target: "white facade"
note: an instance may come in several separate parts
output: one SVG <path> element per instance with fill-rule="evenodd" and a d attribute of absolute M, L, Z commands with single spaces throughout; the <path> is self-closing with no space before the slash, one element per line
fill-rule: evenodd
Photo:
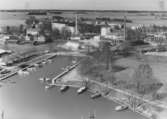
<path fill-rule="evenodd" d="M 28 28 L 26 33 L 31 35 L 35 36 L 39 34 L 39 29 L 34 28 L 30 28 L 29 30 Z"/>
<path fill-rule="evenodd" d="M 101 30 L 101 36 L 106 36 L 110 34 L 112 32 L 110 30 L 112 29 L 109 27 L 102 27 Z"/>
<path fill-rule="evenodd" d="M 26 35 L 25 38 L 26 41 L 30 41 L 30 37 Z"/>
<path fill-rule="evenodd" d="M 1 35 L 0 38 L 0 44 L 5 44 L 6 42 L 9 38 L 9 36 Z"/>
<path fill-rule="evenodd" d="M 61 23 L 52 23 L 52 30 L 58 29 L 59 31 L 63 30 L 61 29 L 66 26 L 65 24 Z"/>
<path fill-rule="evenodd" d="M 75 27 L 69 26 L 68 27 L 68 28 L 72 34 L 75 34 Z"/>

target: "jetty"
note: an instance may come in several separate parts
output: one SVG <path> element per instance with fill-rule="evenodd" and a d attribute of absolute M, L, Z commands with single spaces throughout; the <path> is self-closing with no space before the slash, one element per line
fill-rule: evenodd
<path fill-rule="evenodd" d="M 26 69 L 32 67 L 34 63 L 38 63 L 44 60 L 47 60 L 52 58 L 56 56 L 56 54 L 54 53 L 48 53 L 50 54 L 46 54 L 35 58 L 27 62 L 23 62 L 25 63 L 29 63 L 31 64 L 26 67 L 19 70 L 24 70 L 22 71 L 26 70 L 28 70 Z M 0 78 L 0 81 L 6 80 L 7 79 L 18 74 L 18 70 L 16 70 Z M 24 63 L 20 63 L 18 66 L 22 65 Z M 36 60 L 38 61 L 35 61 Z"/>
<path fill-rule="evenodd" d="M 74 69 L 79 65 L 81 61 L 80 61 L 76 63 L 71 66 L 63 71 L 63 72 L 59 74 L 55 77 L 52 79 L 53 85 L 55 82 L 56 81 L 60 78 L 61 78 L 67 74 Z"/>

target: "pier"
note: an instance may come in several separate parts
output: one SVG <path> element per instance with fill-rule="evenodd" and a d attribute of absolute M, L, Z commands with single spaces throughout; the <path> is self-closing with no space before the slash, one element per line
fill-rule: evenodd
<path fill-rule="evenodd" d="M 87 55 L 77 52 L 57 52 L 56 55 L 59 56 L 70 56 L 83 57 L 89 57 Z"/>
<path fill-rule="evenodd" d="M 55 82 L 56 81 L 60 78 L 61 78 L 67 74 L 74 69 L 80 64 L 80 61 L 71 66 L 67 69 L 52 79 L 53 85 Z"/>
<path fill-rule="evenodd" d="M 47 60 L 53 58 L 57 56 L 74 56 L 81 57 L 85 57 L 86 55 L 76 52 L 57 52 L 55 53 L 51 53 L 39 56 L 29 61 L 20 63 L 17 65 L 15 66 L 18 67 L 23 64 L 28 63 L 32 64 L 20 70 L 25 70 L 30 67 L 33 67 L 31 66 L 35 63 L 38 63 L 44 60 Z M 54 78 L 53 81 L 58 80 L 56 79 L 60 78 L 76 67 L 79 63 L 75 63 L 77 64 L 72 65 L 69 69 L 63 72 Z M 18 70 L 14 71 L 0 78 L 0 81 L 2 81 L 13 76 L 17 75 Z M 46 56 L 48 58 L 42 58 Z M 39 61 L 34 61 L 37 60 Z"/>
<path fill-rule="evenodd" d="M 22 70 L 24 71 L 25 70 L 28 68 L 32 67 L 34 63 L 38 63 L 44 60 L 47 60 L 56 56 L 56 54 L 54 53 L 50 53 L 52 54 L 47 54 L 37 57 L 36 58 L 31 60 L 27 62 L 21 63 L 17 66 L 19 66 L 25 63 L 30 63 L 30 65 L 26 67 L 21 69 Z M 18 70 L 12 72 L 11 73 L 4 76 L 0 78 L 0 81 L 2 81 L 11 77 L 17 75 L 18 71 Z M 42 58 L 45 57 L 47 58 Z M 36 60 L 38 61 L 33 61 Z"/>

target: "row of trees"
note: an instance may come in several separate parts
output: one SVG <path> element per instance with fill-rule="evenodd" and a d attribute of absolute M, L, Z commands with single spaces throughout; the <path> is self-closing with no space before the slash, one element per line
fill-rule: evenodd
<path fill-rule="evenodd" d="M 139 29 L 135 29 L 135 30 L 128 28 L 127 31 L 127 38 L 125 38 L 129 41 L 133 41 L 142 40 L 145 38 L 146 38 L 147 34 L 146 31 Z"/>
<path fill-rule="evenodd" d="M 12 34 L 10 35 L 14 34 L 18 34 L 16 35 L 22 34 L 26 34 L 26 30 L 23 24 L 22 24 L 18 26 L 6 26 L 5 32 L 8 34 Z"/>
<path fill-rule="evenodd" d="M 132 80 L 133 87 L 137 93 L 142 94 L 140 95 L 145 95 L 150 93 L 154 93 L 155 92 L 163 86 L 163 84 L 161 83 L 154 77 L 152 69 L 149 64 L 140 64 L 136 70 L 135 71 L 132 78 L 133 82 Z"/>
<path fill-rule="evenodd" d="M 144 26 L 134 29 L 127 28 L 127 40 L 131 41 L 142 40 L 147 37 L 147 33 L 150 32 L 154 33 L 159 32 L 166 32 L 167 30 L 167 26 L 163 26 L 154 25 L 150 26 L 146 26 L 148 27 Z M 166 35 L 167 37 L 167 34 L 165 34 Z"/>
<path fill-rule="evenodd" d="M 79 32 L 84 34 L 85 33 L 98 33 L 99 35 L 101 27 L 100 26 L 96 26 L 92 24 L 79 24 Z"/>

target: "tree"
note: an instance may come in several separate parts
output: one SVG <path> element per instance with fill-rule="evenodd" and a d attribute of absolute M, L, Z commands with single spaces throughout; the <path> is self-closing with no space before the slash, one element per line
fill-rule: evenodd
<path fill-rule="evenodd" d="M 25 32 L 24 27 L 24 25 L 22 23 L 19 27 L 19 31 L 21 34 Z"/>
<path fill-rule="evenodd" d="M 52 38 L 55 39 L 59 39 L 61 34 L 60 35 L 60 31 L 58 29 L 54 29 L 52 32 Z"/>
<path fill-rule="evenodd" d="M 61 35 L 64 40 L 68 40 L 71 36 L 72 33 L 71 32 L 67 27 L 63 27 L 61 33 Z"/>
<path fill-rule="evenodd" d="M 7 26 L 6 28 L 6 32 L 7 34 L 11 34 L 11 30 L 10 26 Z"/>
<path fill-rule="evenodd" d="M 103 42 L 102 50 L 104 54 L 104 57 L 103 57 L 106 63 L 106 68 L 108 71 L 110 67 L 109 66 L 111 61 L 110 60 L 111 55 L 110 48 L 110 43 L 108 42 Z"/>
<path fill-rule="evenodd" d="M 94 68 L 93 64 L 94 66 L 94 62 L 91 58 L 87 58 L 81 62 L 79 69 L 79 73 L 83 76 L 88 75 L 92 73 L 91 71 L 92 69 L 93 66 Z"/>
<path fill-rule="evenodd" d="M 144 27 L 142 28 L 138 28 L 133 30 L 131 29 L 127 29 L 127 40 L 132 41 L 143 40 L 146 36 L 145 28 Z"/>
<path fill-rule="evenodd" d="M 149 64 L 140 64 L 133 75 L 133 83 L 135 86 L 135 90 L 136 88 L 137 93 L 144 95 L 152 92 L 158 89 L 162 86 L 162 83 L 159 82 L 154 78 L 152 69 Z"/>

